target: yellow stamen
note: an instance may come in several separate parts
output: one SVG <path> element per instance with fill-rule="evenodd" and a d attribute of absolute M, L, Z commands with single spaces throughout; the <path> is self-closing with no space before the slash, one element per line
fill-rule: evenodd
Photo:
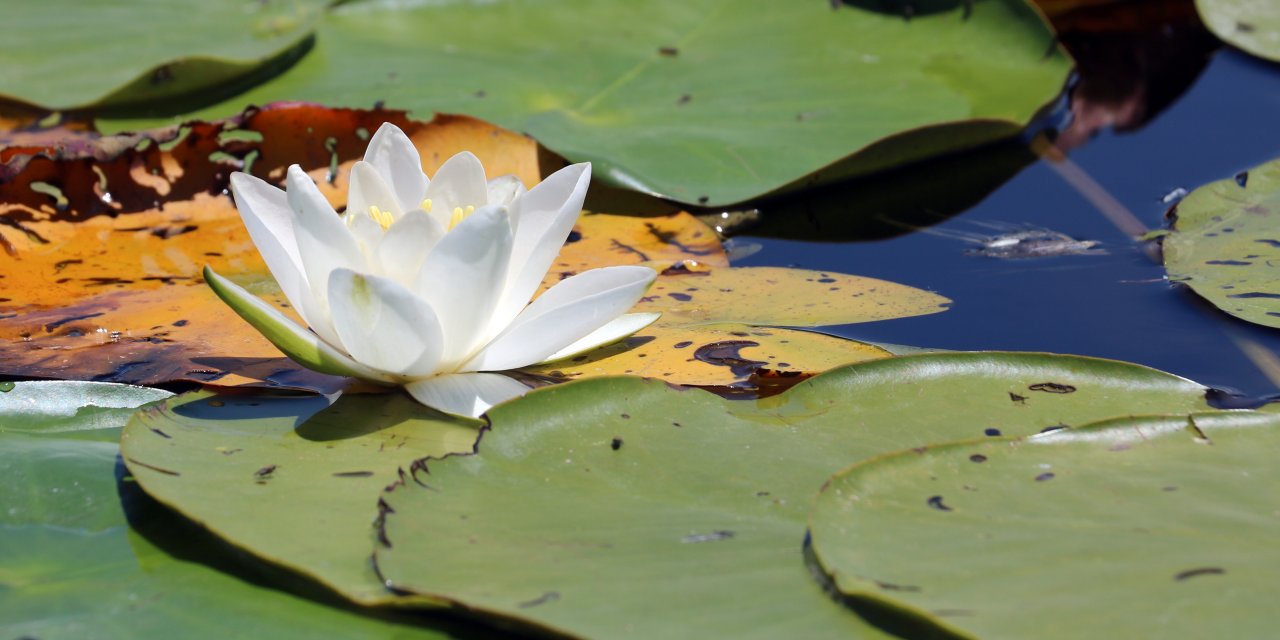
<path fill-rule="evenodd" d="M 470 205 L 464 207 L 455 207 L 452 212 L 449 227 L 450 231 L 459 224 L 475 211 L 475 207 Z"/>
<path fill-rule="evenodd" d="M 432 210 L 433 203 L 431 199 L 425 199 L 421 202 L 420 207 L 423 212 L 428 213 Z"/>
<path fill-rule="evenodd" d="M 369 209 L 369 216 L 385 230 L 389 228 L 394 221 L 393 215 L 386 211 L 382 211 L 376 206 L 371 205 Z"/>

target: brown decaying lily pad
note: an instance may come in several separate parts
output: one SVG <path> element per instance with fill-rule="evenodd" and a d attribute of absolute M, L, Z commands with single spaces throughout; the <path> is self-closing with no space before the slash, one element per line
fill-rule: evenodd
<path fill-rule="evenodd" d="M 287 104 L 252 111 L 224 123 L 194 123 L 140 136 L 106 137 L 75 135 L 68 146 L 10 147 L 4 152 L 6 177 L 0 185 L 0 234 L 5 251 L 0 278 L 0 369 L 6 376 L 101 380 L 154 385 L 181 382 L 333 389 L 343 381 L 305 371 L 287 359 L 219 301 L 203 283 L 198 272 L 207 263 L 289 312 L 224 191 L 228 174 L 249 159 L 251 172 L 279 182 L 290 160 L 304 165 L 336 206 L 342 205 L 349 166 L 363 154 L 366 138 L 384 121 L 396 122 L 417 143 L 429 175 L 452 154 L 465 149 L 477 153 L 492 176 L 513 173 L 531 187 L 544 173 L 535 142 L 468 117 L 440 116 L 430 122 L 409 121 L 398 112 L 342 110 Z M 598 265 L 643 262 L 642 258 L 672 261 L 700 258 L 724 265 L 723 252 L 712 232 L 685 213 L 646 220 L 603 215 L 585 217 L 560 260 L 561 271 L 576 271 Z M 615 239 L 640 252 L 603 251 Z"/>
<path fill-rule="evenodd" d="M 339 110 L 300 104 L 280 104 L 250 111 L 226 122 L 194 123 L 147 133 L 105 137 L 87 132 L 0 133 L 11 144 L 0 157 L 0 240 L 8 261 L 0 275 L 0 372 L 7 376 L 98 380 L 153 385 L 192 383 L 226 386 L 275 386 L 324 391 L 340 389 L 346 380 L 309 372 L 290 361 L 220 302 L 203 283 L 199 272 L 206 263 L 292 315 L 249 238 L 225 189 L 230 171 L 243 169 L 279 183 L 290 161 L 306 168 L 336 208 L 343 206 L 349 167 L 361 156 L 369 135 L 384 121 L 396 122 L 417 143 L 428 175 L 453 154 L 466 148 L 480 156 L 491 176 L 515 174 L 531 187 L 560 163 L 542 152 L 531 139 L 467 117 L 441 116 L 430 122 L 409 121 L 399 112 Z M 591 212 L 581 218 L 544 281 L 544 288 L 583 270 L 611 264 L 648 264 L 663 274 L 636 311 L 662 311 L 664 318 L 628 341 L 572 361 L 530 369 L 532 374 L 557 379 L 635 373 L 677 383 L 731 388 L 783 386 L 836 365 L 889 355 L 877 347 L 814 333 L 749 325 L 806 326 L 859 322 L 937 312 L 949 303 L 944 297 L 892 283 L 837 274 L 774 268 L 732 269 L 715 233 L 688 213 L 631 218 Z"/>

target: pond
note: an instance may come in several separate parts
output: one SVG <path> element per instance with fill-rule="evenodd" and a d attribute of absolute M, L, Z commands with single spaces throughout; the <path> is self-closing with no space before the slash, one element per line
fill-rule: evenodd
<path fill-rule="evenodd" d="M 871 638 L 1267 637 L 1271 635 L 1280 471 L 1280 331 L 1230 316 L 1167 274 L 1161 238 L 1204 240 L 1217 230 L 1164 236 L 1187 192 L 1226 178 L 1225 200 L 1238 199 L 1250 169 L 1279 157 L 1280 67 L 1219 41 L 1198 17 L 1242 47 L 1280 33 L 1276 10 L 1240 0 L 1101 2 L 1073 0 L 805 0 L 498 1 L 254 0 L 238 11 L 190 0 L 126 11 L 22 9 L 10 74 L 0 76 L 0 475 L 0 627 L 20 638 L 319 638 Z M 1266 224 L 1278 179 L 1258 171 L 1243 211 Z M 1246 243 L 1251 255 L 1280 247 L 1267 228 Z M 99 66 L 55 52 L 101 45 Z M 1280 298 L 1267 281 L 1225 298 Z M 1203 264 L 1271 267 L 1213 254 Z"/>
<path fill-rule="evenodd" d="M 957 350 L 1014 350 L 1080 354 L 1131 361 L 1172 372 L 1220 389 L 1250 396 L 1273 395 L 1280 384 L 1274 356 L 1262 368 L 1241 349 L 1246 342 L 1280 354 L 1280 334 L 1224 314 L 1186 289 L 1169 283 L 1147 247 L 1129 237 L 1044 159 L 1030 165 L 977 204 L 931 227 L 883 240 L 856 242 L 807 242 L 753 237 L 764 249 L 735 263 L 741 265 L 788 265 L 866 275 L 933 290 L 956 301 L 948 313 L 826 329 L 838 335 L 868 341 Z M 1274 66 L 1230 49 L 1218 51 L 1191 88 L 1140 130 L 1118 133 L 1107 129 L 1070 153 L 1070 160 L 1151 230 L 1163 229 L 1169 205 L 1162 200 L 1177 188 L 1187 189 L 1230 176 L 1280 155 L 1280 142 L 1272 134 L 1280 108 L 1280 77 Z M 1107 255 L 1080 255 L 1014 260 L 967 255 L 976 245 L 954 236 L 987 237 L 1026 227 L 1051 229 L 1075 238 L 1099 241 Z"/>

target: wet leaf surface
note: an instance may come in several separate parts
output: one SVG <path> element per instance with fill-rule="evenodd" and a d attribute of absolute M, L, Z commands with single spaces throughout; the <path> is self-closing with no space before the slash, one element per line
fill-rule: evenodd
<path fill-rule="evenodd" d="M 1276 265 L 1280 263 L 1280 159 L 1196 189 L 1177 205 L 1171 233 L 1163 238 L 1164 262 L 1171 281 L 1183 283 L 1223 311 L 1248 321 L 1272 327 L 1280 327 L 1280 281 L 1275 276 Z"/>
<path fill-rule="evenodd" d="M 1196 0 L 1196 6 L 1206 26 L 1216 35 L 1227 43 L 1254 55 L 1276 62 L 1280 62 L 1280 7 L 1273 3 L 1248 0 Z"/>
<path fill-rule="evenodd" d="M 1021 441 L 1001 438 L 906 451 L 858 464 L 833 476 L 814 503 L 810 520 L 813 552 L 840 591 L 854 600 L 868 599 L 935 619 L 964 637 L 1004 638 L 1031 637 L 1266 637 L 1275 629 L 1269 583 L 1280 564 L 1273 542 L 1277 533 L 1276 496 L 1280 475 L 1272 461 L 1280 447 L 1280 417 L 1258 412 L 1219 412 L 1169 416 L 1126 417 Z"/>
<path fill-rule="evenodd" d="M 313 100 L 341 106 L 367 107 L 377 101 L 424 116 L 433 112 L 468 113 L 533 136 L 566 158 L 595 161 L 598 175 L 618 185 L 694 204 L 734 203 L 778 189 L 875 171 L 1015 135 L 1040 107 L 1058 95 L 1070 67 L 1037 12 L 1021 0 L 992 0 L 966 18 L 960 2 L 904 21 L 901 12 L 860 3 L 833 10 L 828 2 L 779 3 L 768 0 L 628 3 L 510 0 L 493 4 L 433 3 L 407 7 L 370 3 L 344 3 L 327 12 L 318 28 L 314 49 L 285 74 L 200 113 L 206 117 L 226 116 L 248 105 L 284 99 Z M 132 127 L 138 122 L 101 122 L 100 127 Z"/>
<path fill-rule="evenodd" d="M 124 4 L 90 3 L 73 7 L 57 3 L 25 3 L 21 10 L 9 11 L 0 48 L 0 59 L 7 61 L 0 71 L 0 86 L 8 97 L 56 110 L 162 100 L 229 82 L 246 75 L 297 48 L 311 31 L 326 2 L 319 0 L 275 0 L 208 3 L 197 0 L 135 0 Z"/>
<path fill-rule="evenodd" d="M 374 604 L 392 599 L 368 562 L 379 512 L 377 497 L 382 489 L 415 473 L 417 459 L 472 451 L 480 423 L 451 418 L 420 405 L 404 394 L 345 395 L 332 404 L 318 396 L 220 395 L 196 391 L 178 397 L 153 410 L 139 413 L 125 428 L 121 443 L 123 460 L 145 491 L 223 538 L 266 561 L 293 569 L 361 603 Z"/>
<path fill-rule="evenodd" d="M 189 637 L 238 637 L 251 627 L 253 634 L 284 638 L 440 638 L 452 636 L 434 630 L 360 615 L 246 581 L 203 534 L 174 520 L 143 496 L 129 480 L 118 480 L 117 436 L 133 407 L 169 395 L 159 390 L 84 382 L 19 382 L 0 394 L 0 470 L 10 488 L 0 494 L 0 613 L 6 634 L 15 638 L 173 638 L 176 630 Z M 217 559 L 216 568 L 203 562 Z"/>
<path fill-rule="evenodd" d="M 584 637 L 879 637 L 884 634 L 828 597 L 810 575 L 802 554 L 807 506 L 825 477 L 853 461 L 904 448 L 992 433 L 1021 435 L 1131 412 L 1207 410 L 1204 387 L 1174 376 L 1119 362 L 1040 354 L 951 354 L 878 359 L 819 375 L 778 396 L 756 401 L 731 401 L 697 390 L 678 390 L 654 380 L 602 378 L 548 388 L 494 409 L 475 455 L 435 460 L 383 496 L 389 507 L 376 557 L 381 573 L 396 590 L 453 601 L 467 608 Z M 1045 392 L 1049 383 L 1072 392 Z"/>

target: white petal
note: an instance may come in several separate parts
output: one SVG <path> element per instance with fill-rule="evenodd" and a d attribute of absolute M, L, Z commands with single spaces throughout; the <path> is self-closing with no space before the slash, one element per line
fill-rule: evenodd
<path fill-rule="evenodd" d="M 363 160 L 374 166 L 395 193 L 401 212 L 417 208 L 425 196 L 428 180 L 423 172 L 420 156 L 416 147 L 403 131 L 391 123 L 385 123 L 373 134 Z"/>
<path fill-rule="evenodd" d="M 328 309 L 327 290 L 330 273 L 337 268 L 346 268 L 358 271 L 367 271 L 365 261 L 352 234 L 325 199 L 309 176 L 296 165 L 288 169 L 287 185 L 288 200 L 294 215 L 294 230 L 305 274 L 316 303 L 320 309 Z M 324 319 L 307 319 L 310 326 L 325 340 L 334 343 L 339 342 L 329 320 L 326 316 Z"/>
<path fill-rule="evenodd" d="M 495 312 L 493 320 L 495 328 L 504 326 L 522 310 L 537 290 L 540 283 L 563 245 L 579 215 L 591 175 L 590 163 L 580 163 L 561 169 L 519 198 L 516 204 L 515 238 L 504 298 Z"/>
<path fill-rule="evenodd" d="M 441 330 L 435 313 L 427 303 L 413 295 L 407 288 L 387 278 L 356 273 L 347 269 L 335 269 L 330 277 L 329 288 L 331 311 L 335 328 L 349 354 L 360 363 L 391 374 L 413 377 L 434 374 L 440 356 L 442 343 Z"/>
<path fill-rule="evenodd" d="M 368 256 L 376 255 L 379 247 L 383 240 L 385 233 L 380 224 L 368 215 L 362 212 L 347 210 L 341 217 L 343 221 L 356 241 L 358 247 L 368 261 Z"/>
<path fill-rule="evenodd" d="M 278 310 L 231 281 L 217 274 L 207 265 L 204 270 L 204 279 L 220 298 L 285 354 L 296 362 L 314 370 L 335 375 L 359 377 L 365 379 L 385 382 L 390 380 L 378 372 L 356 362 L 334 347 L 320 340 L 316 335 L 297 325 Z"/>
<path fill-rule="evenodd" d="M 304 270 L 293 226 L 293 215 L 285 192 L 253 176 L 237 172 L 231 176 L 232 191 L 239 211 L 252 240 L 287 299 L 306 323 L 314 328 L 325 339 L 337 344 L 336 334 L 332 332 L 326 309 L 316 301 Z"/>
<path fill-rule="evenodd" d="M 316 311 L 298 251 L 288 200 L 285 192 L 249 174 L 236 172 L 231 175 L 231 189 L 238 210 L 253 242 L 286 297 L 308 324 L 323 320 L 325 315 Z"/>
<path fill-rule="evenodd" d="M 396 196 L 390 187 L 372 164 L 358 160 L 352 167 L 349 180 L 350 182 L 347 205 L 347 215 L 368 214 L 372 205 L 392 214 L 393 218 L 398 219 L 403 211 Z M 417 209 L 416 203 L 409 209 Z"/>
<path fill-rule="evenodd" d="M 288 200 L 285 191 L 249 174 L 234 171 L 230 178 L 231 191 L 237 207 L 256 246 L 261 248 L 269 244 L 272 254 L 263 257 L 274 271 L 274 263 L 288 261 L 300 272 L 301 260 L 298 254 Z"/>
<path fill-rule="evenodd" d="M 478 208 L 488 204 L 488 192 L 486 179 L 483 167 L 477 157 L 469 152 L 461 152 L 448 159 L 437 172 L 426 189 L 425 198 L 432 200 L 432 209 L 430 214 L 447 229 L 452 210 L 456 207 L 474 206 Z"/>
<path fill-rule="evenodd" d="M 406 390 L 419 402 L 443 412 L 477 418 L 495 404 L 520 396 L 531 389 L 527 386 L 507 376 L 489 373 L 463 373 L 437 376 L 405 385 Z"/>
<path fill-rule="evenodd" d="M 385 232 L 377 249 L 377 258 L 381 266 L 381 273 L 408 287 L 412 287 L 425 258 L 445 234 L 445 229 L 431 217 L 419 210 L 413 210 L 408 212 Z"/>
<path fill-rule="evenodd" d="M 487 186 L 487 203 L 506 206 L 510 207 L 515 200 L 524 195 L 527 191 L 522 181 L 514 175 L 507 174 L 488 181 Z"/>
<path fill-rule="evenodd" d="M 561 281 L 539 297 L 514 319 L 511 325 L 460 369 L 466 371 L 498 371 L 527 366 L 538 362 L 574 343 L 623 314 L 637 302 L 656 277 L 656 272 L 648 267 L 636 266 L 616 266 L 591 270 Z"/>
<path fill-rule="evenodd" d="M 561 360 L 579 355 L 613 343 L 628 337 L 650 325 L 660 317 L 661 313 L 637 313 L 622 315 L 577 341 L 567 346 L 548 357 L 539 364 Z"/>
<path fill-rule="evenodd" d="M 488 322 L 501 295 L 510 255 L 512 236 L 505 207 L 487 206 L 477 210 L 444 236 L 427 256 L 414 284 L 414 291 L 436 311 L 443 329 L 445 344 L 442 367 L 447 369 L 469 357 L 488 336 Z"/>

